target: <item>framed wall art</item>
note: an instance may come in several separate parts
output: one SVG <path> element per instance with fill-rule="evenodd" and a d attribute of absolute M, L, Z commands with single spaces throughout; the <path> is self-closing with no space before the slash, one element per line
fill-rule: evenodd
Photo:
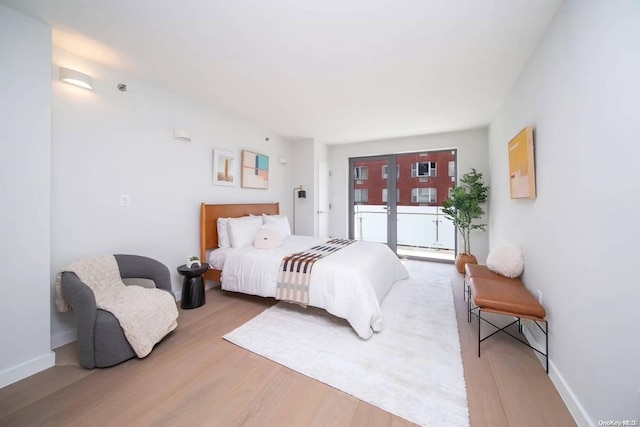
<path fill-rule="evenodd" d="M 238 179 L 237 172 L 237 153 L 233 152 L 214 148 L 213 157 L 213 185 L 236 186 Z"/>
<path fill-rule="evenodd" d="M 269 156 L 264 155 L 244 150 L 242 152 L 242 161 L 241 184 L 242 188 L 251 188 L 266 189 L 268 188 L 269 168 Z"/>
<path fill-rule="evenodd" d="M 526 127 L 520 132 L 508 143 L 509 163 L 510 196 L 512 199 L 519 198 L 525 198 L 536 199 L 535 173 L 533 127 Z"/>

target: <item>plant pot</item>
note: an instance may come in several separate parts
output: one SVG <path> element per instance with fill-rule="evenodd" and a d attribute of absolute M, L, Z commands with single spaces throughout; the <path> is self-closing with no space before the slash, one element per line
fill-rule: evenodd
<path fill-rule="evenodd" d="M 467 263 L 472 264 L 477 264 L 477 259 L 474 255 L 467 253 L 462 253 L 458 254 L 455 260 L 455 265 L 458 271 L 463 274 L 465 273 L 465 266 Z"/>
<path fill-rule="evenodd" d="M 186 267 L 188 268 L 197 267 L 201 267 L 201 264 L 199 258 L 195 257 L 189 257 L 187 260 Z"/>

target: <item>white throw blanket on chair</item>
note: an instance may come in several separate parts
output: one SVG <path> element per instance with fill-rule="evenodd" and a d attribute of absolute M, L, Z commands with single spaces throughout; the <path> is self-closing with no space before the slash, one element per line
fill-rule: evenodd
<path fill-rule="evenodd" d="M 69 264 L 57 275 L 55 284 L 56 306 L 59 311 L 68 311 L 72 309 L 63 298 L 61 286 L 62 272 L 72 272 L 93 291 L 98 308 L 112 313 L 118 320 L 128 341 L 138 357 L 142 358 L 149 354 L 156 343 L 160 341 L 164 336 L 177 327 L 178 312 L 174 298 L 164 290 L 147 288 L 134 285 L 128 286 L 123 283 L 115 257 L 111 255 L 78 259 Z"/>

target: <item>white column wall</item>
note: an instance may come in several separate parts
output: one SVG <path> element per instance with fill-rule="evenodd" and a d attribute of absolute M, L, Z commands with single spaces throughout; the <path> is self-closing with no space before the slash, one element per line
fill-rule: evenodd
<path fill-rule="evenodd" d="M 638 137 L 640 86 L 640 1 L 567 0 L 561 6 L 558 13 L 490 127 L 491 198 L 490 239 L 492 246 L 503 241 L 518 244 L 523 248 L 525 257 L 524 283 L 533 292 L 540 289 L 550 324 L 551 377 L 580 425 L 599 425 L 600 421 L 640 420 L 640 340 L 635 329 L 640 323 L 638 274 L 636 268 L 640 230 L 635 221 L 640 209 L 638 167 L 640 156 Z M 537 196 L 536 200 L 513 200 L 509 198 L 507 142 L 525 126 L 534 126 Z"/>
<path fill-rule="evenodd" d="M 0 5 L 0 80 L 2 84 L 0 100 L 0 198 L 2 206 L 0 210 L 0 262 L 2 298 L 2 308 L 0 312 L 0 388 L 53 365 L 56 357 L 50 350 L 50 226 L 51 92 L 50 85 L 51 29 L 47 26 Z"/>
<path fill-rule="evenodd" d="M 314 209 L 315 193 L 315 145 L 313 139 L 294 140 L 291 144 L 291 151 L 293 163 L 292 168 L 292 183 L 289 190 L 289 198 L 295 205 L 295 234 L 313 236 L 314 234 L 314 221 L 315 213 Z M 294 195 L 293 188 L 299 187 L 301 184 L 306 192 L 306 198 L 301 199 Z M 294 227 L 292 216 L 290 217 L 292 231 Z"/>
<path fill-rule="evenodd" d="M 315 192 L 313 209 L 312 213 L 313 217 L 313 236 L 319 236 L 319 220 L 317 212 L 320 209 L 318 197 L 319 179 L 319 162 L 327 162 L 328 152 L 328 145 L 318 141 L 314 141 L 314 188 Z"/>

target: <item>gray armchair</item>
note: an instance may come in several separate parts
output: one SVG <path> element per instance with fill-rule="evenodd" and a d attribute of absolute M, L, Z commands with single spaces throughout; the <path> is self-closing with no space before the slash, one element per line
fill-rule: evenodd
<path fill-rule="evenodd" d="M 115 365 L 136 356 L 136 354 L 126 338 L 118 320 L 111 313 L 97 308 L 93 292 L 74 273 L 66 272 L 62 275 L 62 292 L 65 299 L 73 309 L 75 315 L 77 330 L 78 358 L 81 366 L 90 369 L 97 367 L 107 367 Z M 151 258 L 135 255 L 124 255 L 120 254 L 115 256 L 122 278 L 139 278 L 152 280 L 157 288 L 165 290 L 175 298 L 171 290 L 170 272 L 165 265 Z"/>

